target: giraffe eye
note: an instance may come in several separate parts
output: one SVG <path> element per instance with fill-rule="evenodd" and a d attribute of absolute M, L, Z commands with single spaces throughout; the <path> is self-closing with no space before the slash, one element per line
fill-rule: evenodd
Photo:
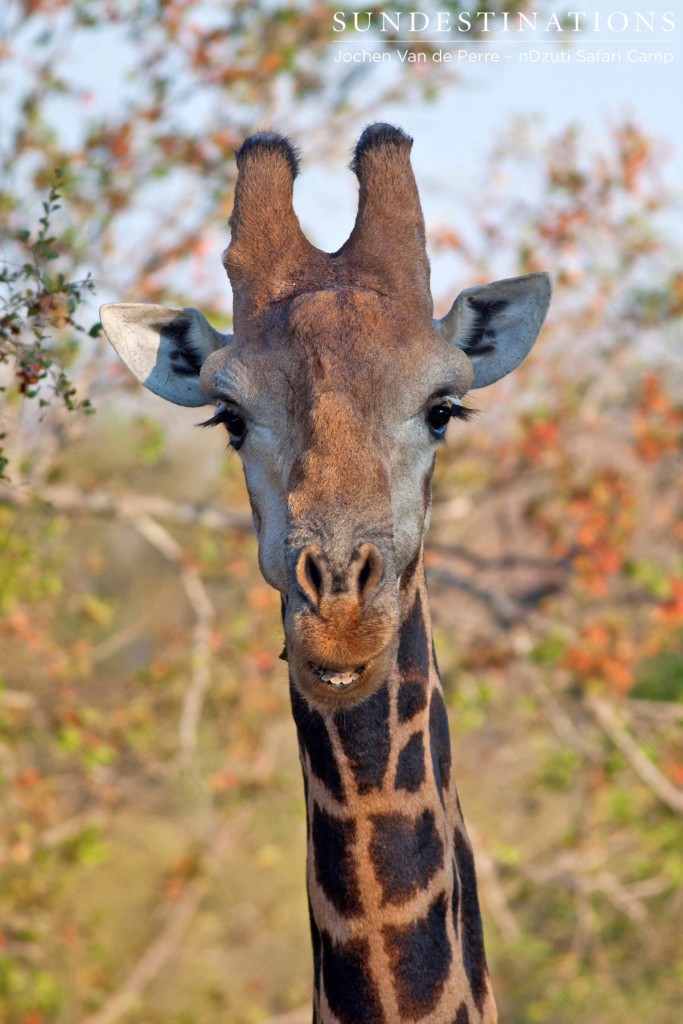
<path fill-rule="evenodd" d="M 462 405 L 460 399 L 454 398 L 449 398 L 439 402 L 431 407 L 427 413 L 427 422 L 433 436 L 441 440 L 445 435 L 448 423 L 451 418 L 457 418 L 467 421 L 476 411 Z"/>
<path fill-rule="evenodd" d="M 447 426 L 452 414 L 451 409 L 451 401 L 446 402 L 442 402 L 432 407 L 427 414 L 427 421 L 431 431 L 435 436 L 440 438 L 444 436 L 446 431 Z"/>
<path fill-rule="evenodd" d="M 244 417 L 233 409 L 228 407 L 223 407 L 218 409 L 214 415 L 208 420 L 199 425 L 205 427 L 223 424 L 226 428 L 230 436 L 230 443 L 235 450 L 238 450 L 244 440 L 247 430 L 247 425 Z"/>

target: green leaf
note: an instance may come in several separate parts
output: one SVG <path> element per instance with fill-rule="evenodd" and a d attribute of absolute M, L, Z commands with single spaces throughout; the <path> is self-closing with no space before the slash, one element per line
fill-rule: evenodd
<path fill-rule="evenodd" d="M 683 649 L 665 652 L 648 662 L 643 669 L 630 694 L 634 699 L 676 702 L 683 704 Z"/>
<path fill-rule="evenodd" d="M 566 642 L 563 636 L 558 633 L 549 633 L 544 637 L 533 647 L 529 653 L 530 660 L 536 664 L 545 666 L 554 665 L 561 659 L 566 647 Z"/>

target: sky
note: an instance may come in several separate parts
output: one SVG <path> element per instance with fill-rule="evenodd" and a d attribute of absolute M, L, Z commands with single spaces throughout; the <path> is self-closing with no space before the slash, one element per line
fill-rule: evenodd
<path fill-rule="evenodd" d="M 379 106 L 376 118 L 399 124 L 414 137 L 413 164 L 420 187 L 427 221 L 447 219 L 455 191 L 468 203 L 475 201 L 487 155 L 520 117 L 533 120 L 540 135 L 555 134 L 572 123 L 597 140 L 608 127 L 632 116 L 637 124 L 662 141 L 669 158 L 667 177 L 674 187 L 683 185 L 683 119 L 680 106 L 683 95 L 683 8 L 674 12 L 675 31 L 647 33 L 630 31 L 610 32 L 603 29 L 608 12 L 621 12 L 624 17 L 613 19 L 613 25 L 634 24 L 636 11 L 656 14 L 656 22 L 675 5 L 671 1 L 639 3 L 635 0 L 598 1 L 574 6 L 602 14 L 603 31 L 578 36 L 559 63 L 535 59 L 538 53 L 559 58 L 564 50 L 546 36 L 525 34 L 522 42 L 495 38 L 491 43 L 471 45 L 468 50 L 476 55 L 499 53 L 499 63 L 465 61 L 456 65 L 461 79 L 455 87 L 443 91 L 434 102 Z M 332 190 L 328 171 L 305 169 L 298 191 L 307 198 L 302 220 L 317 225 L 318 244 L 332 252 L 345 240 L 353 220 L 355 187 L 350 175 L 340 174 Z M 347 42 L 342 49 L 359 51 L 371 48 L 357 35 L 357 42 Z M 452 39 L 441 48 L 455 52 L 463 47 Z M 521 53 L 533 51 L 533 60 L 526 62 Z M 590 61 L 598 52 L 603 59 Z"/>
<path fill-rule="evenodd" d="M 428 225 L 462 222 L 462 211 L 477 203 L 488 155 L 521 117 L 533 124 L 539 138 L 558 133 L 569 124 L 577 124 L 597 141 L 607 128 L 631 116 L 665 145 L 668 181 L 675 187 L 683 183 L 683 119 L 679 109 L 683 91 L 683 8 L 668 0 L 592 0 L 591 5 L 566 2 L 563 10 L 577 8 L 600 13 L 601 30 L 574 35 L 570 49 L 556 44 L 557 33 L 496 33 L 489 42 L 471 43 L 466 50 L 467 59 L 456 64 L 457 84 L 440 92 L 434 101 L 378 105 L 372 116 L 403 126 L 414 138 L 413 161 Z M 315 243 L 333 252 L 344 242 L 352 227 L 356 206 L 356 182 L 342 160 L 324 165 L 312 163 L 304 150 L 302 174 L 296 184 L 295 201 L 302 223 Z M 123 30 L 110 32 L 105 53 L 90 45 L 74 54 L 69 75 L 97 93 L 99 108 L 116 107 L 125 76 L 126 38 Z M 338 55 L 378 51 L 363 33 L 335 34 L 330 24 L 330 77 L 339 73 Z M 359 79 L 359 93 L 364 99 L 400 69 L 394 54 L 394 67 L 374 66 L 373 73 Z M 60 96 L 53 101 L 62 134 L 77 137 L 80 124 L 65 112 L 60 116 Z M 296 107 L 290 102 L 276 128 L 297 137 Z M 434 294 L 447 287 L 449 268 L 435 262 Z M 456 56 L 463 46 L 452 33 L 444 34 L 440 49 Z M 359 114 L 355 129 L 342 144 L 348 155 L 367 118 Z M 635 21 L 637 11 L 655 19 L 656 31 L 648 33 Z M 217 254 L 225 243 L 225 225 L 216 225 L 214 245 Z M 523 194 L 532 182 L 500 183 Z M 538 16 L 541 29 L 547 21 L 548 4 Z M 683 239 L 683 214 L 673 227 Z M 3 82 L 6 100 L 11 94 L 12 83 Z M 190 118 L 198 115 L 194 108 L 184 111 Z M 147 223 L 140 221 L 140 232 L 148 231 Z M 432 70 L 428 65 L 422 72 L 427 79 Z M 424 38 L 435 38 L 432 30 L 424 32 Z M 675 31 L 664 31 L 673 20 Z M 604 60 L 585 59 L 599 54 Z M 612 31 L 606 22 L 612 13 Z"/>

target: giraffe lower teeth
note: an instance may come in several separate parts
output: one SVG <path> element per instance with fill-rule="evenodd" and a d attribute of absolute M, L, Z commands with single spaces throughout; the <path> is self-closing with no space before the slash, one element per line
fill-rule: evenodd
<path fill-rule="evenodd" d="M 344 688 L 349 686 L 357 681 L 362 670 L 354 670 L 341 671 L 326 669 L 318 666 L 315 671 L 321 681 L 326 683 L 335 687 Z"/>

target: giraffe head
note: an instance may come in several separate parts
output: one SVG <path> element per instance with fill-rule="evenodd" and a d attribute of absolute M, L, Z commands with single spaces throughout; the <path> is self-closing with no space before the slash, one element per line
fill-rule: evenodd
<path fill-rule="evenodd" d="M 136 376 L 151 390 L 178 405 L 215 405 L 211 424 L 223 424 L 242 460 L 259 544 L 259 563 L 264 576 L 282 595 L 287 650 L 294 681 L 312 703 L 352 703 L 373 691 L 396 652 L 400 582 L 418 556 L 429 515 L 433 461 L 450 419 L 467 417 L 461 401 L 467 390 L 484 386 L 512 371 L 532 348 L 547 312 L 551 288 L 548 274 L 533 274 L 463 291 L 443 320 L 433 320 L 423 216 L 409 157 L 412 140 L 397 128 L 378 123 L 364 130 L 351 163 L 360 185 L 356 223 L 345 246 L 332 255 L 315 248 L 304 236 L 291 203 L 298 156 L 285 138 L 268 132 L 250 137 L 239 150 L 232 236 L 224 262 L 234 293 L 234 334 L 221 336 L 196 309 L 124 304 L 103 306 L 101 319 L 109 339 Z"/>

